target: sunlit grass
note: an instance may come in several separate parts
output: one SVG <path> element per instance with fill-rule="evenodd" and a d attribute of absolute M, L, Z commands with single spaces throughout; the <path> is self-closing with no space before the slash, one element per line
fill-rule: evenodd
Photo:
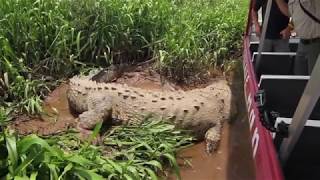
<path fill-rule="evenodd" d="M 13 179 L 51 179 L 55 180 L 62 179 L 110 179 L 114 180 L 123 179 L 131 179 L 135 180 L 146 179 L 158 179 L 158 173 L 164 171 L 166 166 L 173 167 L 178 178 L 180 177 L 178 165 L 176 161 L 176 155 L 177 150 L 191 144 L 194 139 L 185 132 L 174 129 L 174 126 L 163 121 L 155 119 L 147 119 L 140 124 L 133 126 L 129 125 L 115 128 L 105 136 L 103 145 L 98 146 L 94 146 L 87 142 L 81 142 L 78 138 L 75 133 L 70 132 L 65 134 L 48 137 L 44 139 L 33 134 L 21 138 L 1 124 L 4 131 L 0 132 L 0 178 Z M 2 110 L 0 113 L 0 120 L 4 121 L 6 116 Z"/>
<path fill-rule="evenodd" d="M 245 1 L 229 0 L 222 1 L 218 0 L 202 0 L 197 2 L 186 0 L 78 0 L 0 0 L 0 86 L 1 102 L 6 101 L 11 102 L 15 99 L 25 101 L 17 107 L 31 113 L 40 111 L 37 104 L 33 109 L 32 105 L 42 101 L 36 96 L 46 88 L 46 81 L 68 77 L 80 71 L 83 67 L 104 66 L 114 63 L 143 61 L 152 59 L 156 61 L 156 66 L 162 74 L 179 81 L 184 81 L 191 77 L 203 77 L 209 69 L 224 67 L 230 56 L 239 50 L 241 37 L 246 18 L 247 7 Z M 29 85 L 29 89 L 26 90 L 29 97 L 24 97 L 25 92 L 19 91 L 13 94 L 11 90 L 15 91 Z M 32 84 L 34 79 L 43 79 Z M 9 87 L 3 87 L 6 80 Z"/>

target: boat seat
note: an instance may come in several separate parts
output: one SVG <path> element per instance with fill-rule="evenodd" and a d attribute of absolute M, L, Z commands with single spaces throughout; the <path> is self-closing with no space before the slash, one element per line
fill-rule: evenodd
<path fill-rule="evenodd" d="M 251 34 L 250 39 L 250 49 L 251 53 L 258 52 L 259 43 L 259 39 L 258 41 L 254 34 Z M 289 41 L 289 47 L 291 52 L 297 52 L 298 46 L 300 39 L 298 38 L 290 38 Z"/>
<path fill-rule="evenodd" d="M 261 55 L 260 63 L 258 69 L 256 69 L 256 74 L 258 79 L 259 79 L 261 74 L 288 75 L 293 74 L 292 69 L 293 71 L 293 63 L 296 53 L 290 52 L 262 52 Z M 258 56 L 258 52 L 255 52 L 252 57 L 252 61 L 254 65 Z"/>
<path fill-rule="evenodd" d="M 265 91 L 265 99 L 266 101 L 265 108 L 270 111 L 274 111 L 279 113 L 281 117 L 291 118 L 293 115 L 307 83 L 309 79 L 309 76 L 304 76 L 282 75 L 262 75 L 260 79 L 259 85 L 259 89 Z M 310 119 L 320 119 L 320 105 L 319 100 L 311 114 Z"/>
<path fill-rule="evenodd" d="M 320 149 L 320 142 L 318 138 L 320 135 L 320 120 L 308 120 L 305 125 L 302 133 L 287 162 L 285 168 L 284 166 L 284 171 L 286 179 L 290 180 L 297 179 L 306 179 L 311 180 L 316 179 L 320 179 L 320 153 L 319 155 Z M 292 118 L 287 118 L 277 117 L 275 124 L 276 128 L 281 121 L 289 125 L 292 123 Z M 279 148 L 282 142 L 280 141 L 276 146 L 277 150 Z M 275 136 L 273 137 L 279 141 L 283 137 L 277 137 Z"/>
<path fill-rule="evenodd" d="M 259 42 L 260 41 L 256 41 L 252 40 L 251 42 L 250 40 L 250 50 L 253 55 L 254 52 L 258 52 Z"/>

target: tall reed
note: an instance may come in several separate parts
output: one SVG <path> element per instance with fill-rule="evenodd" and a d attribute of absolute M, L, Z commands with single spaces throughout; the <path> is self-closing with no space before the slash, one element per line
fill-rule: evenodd
<path fill-rule="evenodd" d="M 0 0 L 0 79 L 5 82 L 4 76 L 6 72 L 8 76 L 7 82 L 8 86 L 14 86 L 18 84 L 25 86 L 34 79 L 52 80 L 70 76 L 76 73 L 85 66 L 106 66 L 113 63 L 130 62 L 138 62 L 152 59 L 156 61 L 160 71 L 173 79 L 183 81 L 191 77 L 205 75 L 209 68 L 223 66 L 231 54 L 240 48 L 241 35 L 244 25 L 247 6 L 246 1 L 228 0 L 202 0 L 198 1 L 182 0 Z M 10 93 L 0 80 L 0 91 L 6 90 L 6 94 Z M 23 94 L 16 95 L 8 94 L 15 99 L 19 99 Z M 32 96 L 38 95 L 31 90 L 27 93 Z"/>

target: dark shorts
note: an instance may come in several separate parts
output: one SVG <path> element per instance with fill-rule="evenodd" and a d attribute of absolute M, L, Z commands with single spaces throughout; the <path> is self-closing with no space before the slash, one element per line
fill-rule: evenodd
<path fill-rule="evenodd" d="M 297 75 L 310 75 L 312 71 L 318 57 L 320 53 L 320 41 L 318 41 L 310 43 L 302 43 L 301 40 L 298 47 L 297 54 L 295 59 L 294 68 L 294 73 Z"/>

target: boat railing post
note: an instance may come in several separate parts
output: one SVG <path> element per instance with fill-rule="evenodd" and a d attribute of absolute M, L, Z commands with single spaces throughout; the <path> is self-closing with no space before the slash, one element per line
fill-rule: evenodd
<path fill-rule="evenodd" d="M 261 53 L 264 48 L 264 44 L 267 28 L 269 20 L 271 10 L 272 2 L 274 0 L 268 0 L 266 9 L 265 14 L 263 20 L 262 30 L 259 43 L 257 59 L 256 60 L 255 67 L 255 71 L 257 72 L 260 65 L 261 59 L 260 61 L 261 57 Z"/>
<path fill-rule="evenodd" d="M 286 165 L 285 164 L 300 136 L 304 128 L 306 122 L 309 118 L 319 98 L 320 94 L 320 85 L 319 81 L 320 73 L 320 54 L 317 59 L 317 61 L 311 74 L 311 76 L 308 82 L 301 98 L 300 99 L 297 107 L 294 114 L 291 125 L 289 127 L 289 134 L 288 138 L 285 138 L 282 144 L 281 144 L 279 153 L 281 162 L 282 162 L 282 165 Z"/>

